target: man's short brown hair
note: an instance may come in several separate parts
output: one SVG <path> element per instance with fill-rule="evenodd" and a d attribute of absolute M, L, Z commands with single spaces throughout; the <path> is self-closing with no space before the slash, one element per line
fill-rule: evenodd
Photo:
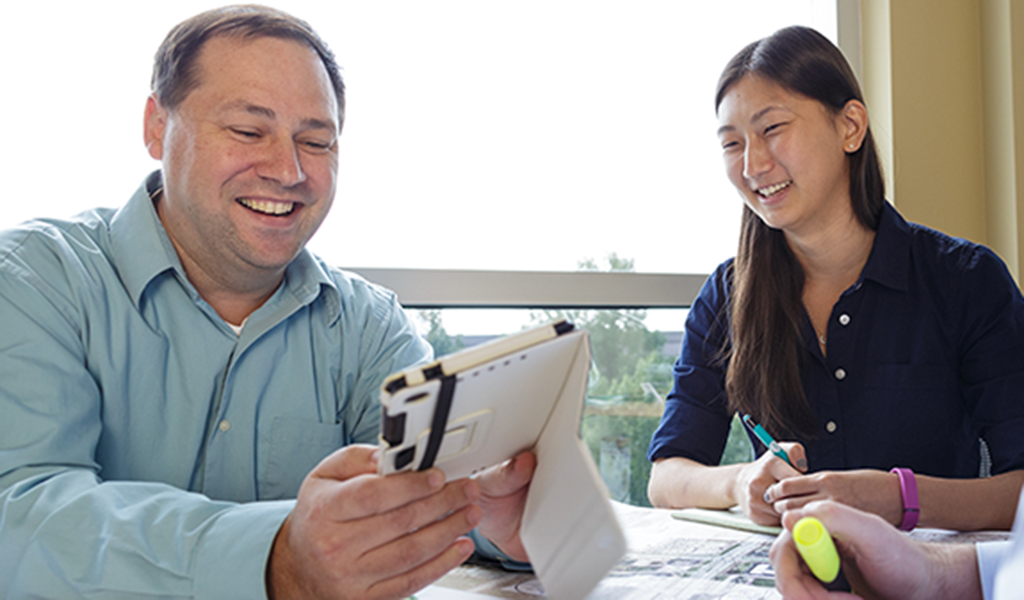
<path fill-rule="evenodd" d="M 344 83 L 333 53 L 308 23 L 279 10 L 259 5 L 233 5 L 206 11 L 181 22 L 170 31 L 158 49 L 155 57 L 151 83 L 152 91 L 163 106 L 170 110 L 178 106 L 200 83 L 200 74 L 196 66 L 196 59 L 204 43 L 213 37 L 228 36 L 243 38 L 268 37 L 293 40 L 304 43 L 316 51 L 326 69 L 337 98 L 340 120 L 344 119 Z"/>

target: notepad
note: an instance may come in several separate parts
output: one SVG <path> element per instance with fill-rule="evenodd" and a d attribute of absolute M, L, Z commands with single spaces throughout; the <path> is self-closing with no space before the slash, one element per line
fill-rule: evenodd
<path fill-rule="evenodd" d="M 677 519 L 733 529 L 776 536 L 782 531 L 782 527 L 759 525 L 750 520 L 737 506 L 732 509 L 724 510 L 690 508 L 673 511 L 672 516 Z"/>

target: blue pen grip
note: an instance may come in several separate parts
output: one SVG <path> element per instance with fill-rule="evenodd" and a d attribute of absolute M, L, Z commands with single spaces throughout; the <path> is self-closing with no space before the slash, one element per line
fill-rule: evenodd
<path fill-rule="evenodd" d="M 781 447 L 761 425 L 754 422 L 749 415 L 744 415 L 742 419 L 744 423 L 765 446 L 772 454 L 781 459 L 791 466 L 794 466 L 787 454 Z"/>

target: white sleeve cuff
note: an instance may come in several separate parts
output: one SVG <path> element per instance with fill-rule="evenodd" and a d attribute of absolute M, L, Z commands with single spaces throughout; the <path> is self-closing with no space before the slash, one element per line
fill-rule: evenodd
<path fill-rule="evenodd" d="M 1012 541 L 1004 541 L 982 542 L 976 544 L 976 552 L 984 600 L 991 600 L 993 596 L 996 575 L 1004 559 L 1011 547 Z"/>

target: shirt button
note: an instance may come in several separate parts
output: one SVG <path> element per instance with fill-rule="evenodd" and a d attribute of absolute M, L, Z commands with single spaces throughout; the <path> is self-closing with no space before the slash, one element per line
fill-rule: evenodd
<path fill-rule="evenodd" d="M 837 428 L 837 424 L 833 421 L 829 421 L 826 425 L 826 429 L 828 433 L 833 433 L 835 432 Z"/>
<path fill-rule="evenodd" d="M 227 432 L 230 429 L 231 425 L 229 421 L 227 420 L 222 420 L 219 424 L 218 426 L 219 430 L 223 432 Z"/>
<path fill-rule="evenodd" d="M 835 370 L 834 375 L 836 379 L 841 380 L 845 379 L 846 375 L 847 375 L 846 371 L 842 368 L 839 368 Z"/>
<path fill-rule="evenodd" d="M 844 326 L 846 326 L 850 323 L 851 319 L 851 317 L 847 314 L 841 314 L 838 320 L 840 324 Z"/>

